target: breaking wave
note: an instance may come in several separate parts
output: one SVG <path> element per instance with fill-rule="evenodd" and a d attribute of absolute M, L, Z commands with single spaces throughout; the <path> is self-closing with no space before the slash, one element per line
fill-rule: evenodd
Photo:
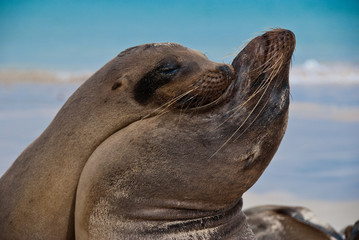
<path fill-rule="evenodd" d="M 295 64 L 292 66 L 290 80 L 292 84 L 359 84 L 359 64 L 349 63 L 319 62 L 313 59 L 309 59 L 302 64 Z M 91 70 L 71 71 L 56 71 L 33 69 L 26 70 L 12 69 L 0 69 L 0 83 L 5 83 L 9 84 L 14 83 L 22 83 L 26 82 L 31 83 L 81 83 L 90 77 L 95 72 Z"/>
<path fill-rule="evenodd" d="M 321 63 L 313 59 L 311 59 L 299 65 L 294 65 L 291 70 L 290 80 L 292 84 L 359 84 L 359 64 L 347 63 L 335 63 L 331 62 L 325 63 Z"/>
<path fill-rule="evenodd" d="M 14 69 L 0 69 L 0 83 L 10 84 L 23 83 L 79 83 L 83 82 L 89 78 L 93 73 L 93 71 L 86 70 L 76 71 L 55 71 L 35 69 L 24 70 Z"/>

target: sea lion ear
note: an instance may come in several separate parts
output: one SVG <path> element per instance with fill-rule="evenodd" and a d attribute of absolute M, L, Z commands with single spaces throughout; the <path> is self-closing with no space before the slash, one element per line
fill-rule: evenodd
<path fill-rule="evenodd" d="M 117 79 L 119 80 L 116 80 L 111 89 L 114 90 L 115 90 L 120 87 L 122 86 L 122 82 L 121 79 Z"/>
<path fill-rule="evenodd" d="M 126 85 L 126 81 L 128 81 L 128 77 L 129 76 L 125 75 L 123 76 L 122 76 L 116 79 L 113 84 L 111 88 L 111 90 L 115 90 L 125 85 Z"/>

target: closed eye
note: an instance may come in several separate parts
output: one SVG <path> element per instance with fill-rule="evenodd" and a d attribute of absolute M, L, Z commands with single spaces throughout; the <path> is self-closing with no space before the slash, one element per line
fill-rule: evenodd
<path fill-rule="evenodd" d="M 162 66 L 159 68 L 158 69 L 158 73 L 164 76 L 170 77 L 173 76 L 178 73 L 179 69 L 179 66 L 177 65 L 171 64 L 167 64 L 169 65 Z"/>
<path fill-rule="evenodd" d="M 155 69 L 149 72 L 143 76 L 141 80 L 136 83 L 134 90 L 135 98 L 139 103 L 144 104 L 148 101 L 158 88 L 166 84 L 171 81 L 180 70 L 180 64 L 176 62 L 172 61 L 172 62 L 167 61 Z"/>
<path fill-rule="evenodd" d="M 161 70 L 161 72 L 159 73 L 169 75 L 173 75 L 177 73 L 179 69 L 177 68 L 167 68 L 169 69 L 165 69 Z"/>

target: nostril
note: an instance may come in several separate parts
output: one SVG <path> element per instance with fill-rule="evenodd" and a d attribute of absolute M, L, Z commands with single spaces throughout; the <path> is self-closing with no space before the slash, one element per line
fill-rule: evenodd
<path fill-rule="evenodd" d="M 225 72 L 228 77 L 232 75 L 232 72 L 230 68 L 226 65 L 223 65 L 219 67 L 219 70 L 223 72 Z"/>

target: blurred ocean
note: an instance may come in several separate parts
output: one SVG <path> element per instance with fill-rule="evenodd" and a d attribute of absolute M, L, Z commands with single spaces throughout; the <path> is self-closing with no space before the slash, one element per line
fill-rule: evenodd
<path fill-rule="evenodd" d="M 178 42 L 188 47 L 202 51 L 211 59 L 218 62 L 231 60 L 233 55 L 226 58 L 248 39 L 272 28 L 288 28 L 296 34 L 297 46 L 294 54 L 296 63 L 302 63 L 309 59 L 315 59 L 321 61 L 359 62 L 359 0 L 291 0 L 272 0 L 243 1 L 225 0 L 169 1 L 165 0 L 149 1 L 144 0 L 124 1 L 109 0 L 105 1 L 72 1 L 64 0 L 42 1 L 38 0 L 16 1 L 5 0 L 0 2 L 0 68 L 33 68 L 56 69 L 98 69 L 113 56 L 126 48 L 150 42 Z"/>

